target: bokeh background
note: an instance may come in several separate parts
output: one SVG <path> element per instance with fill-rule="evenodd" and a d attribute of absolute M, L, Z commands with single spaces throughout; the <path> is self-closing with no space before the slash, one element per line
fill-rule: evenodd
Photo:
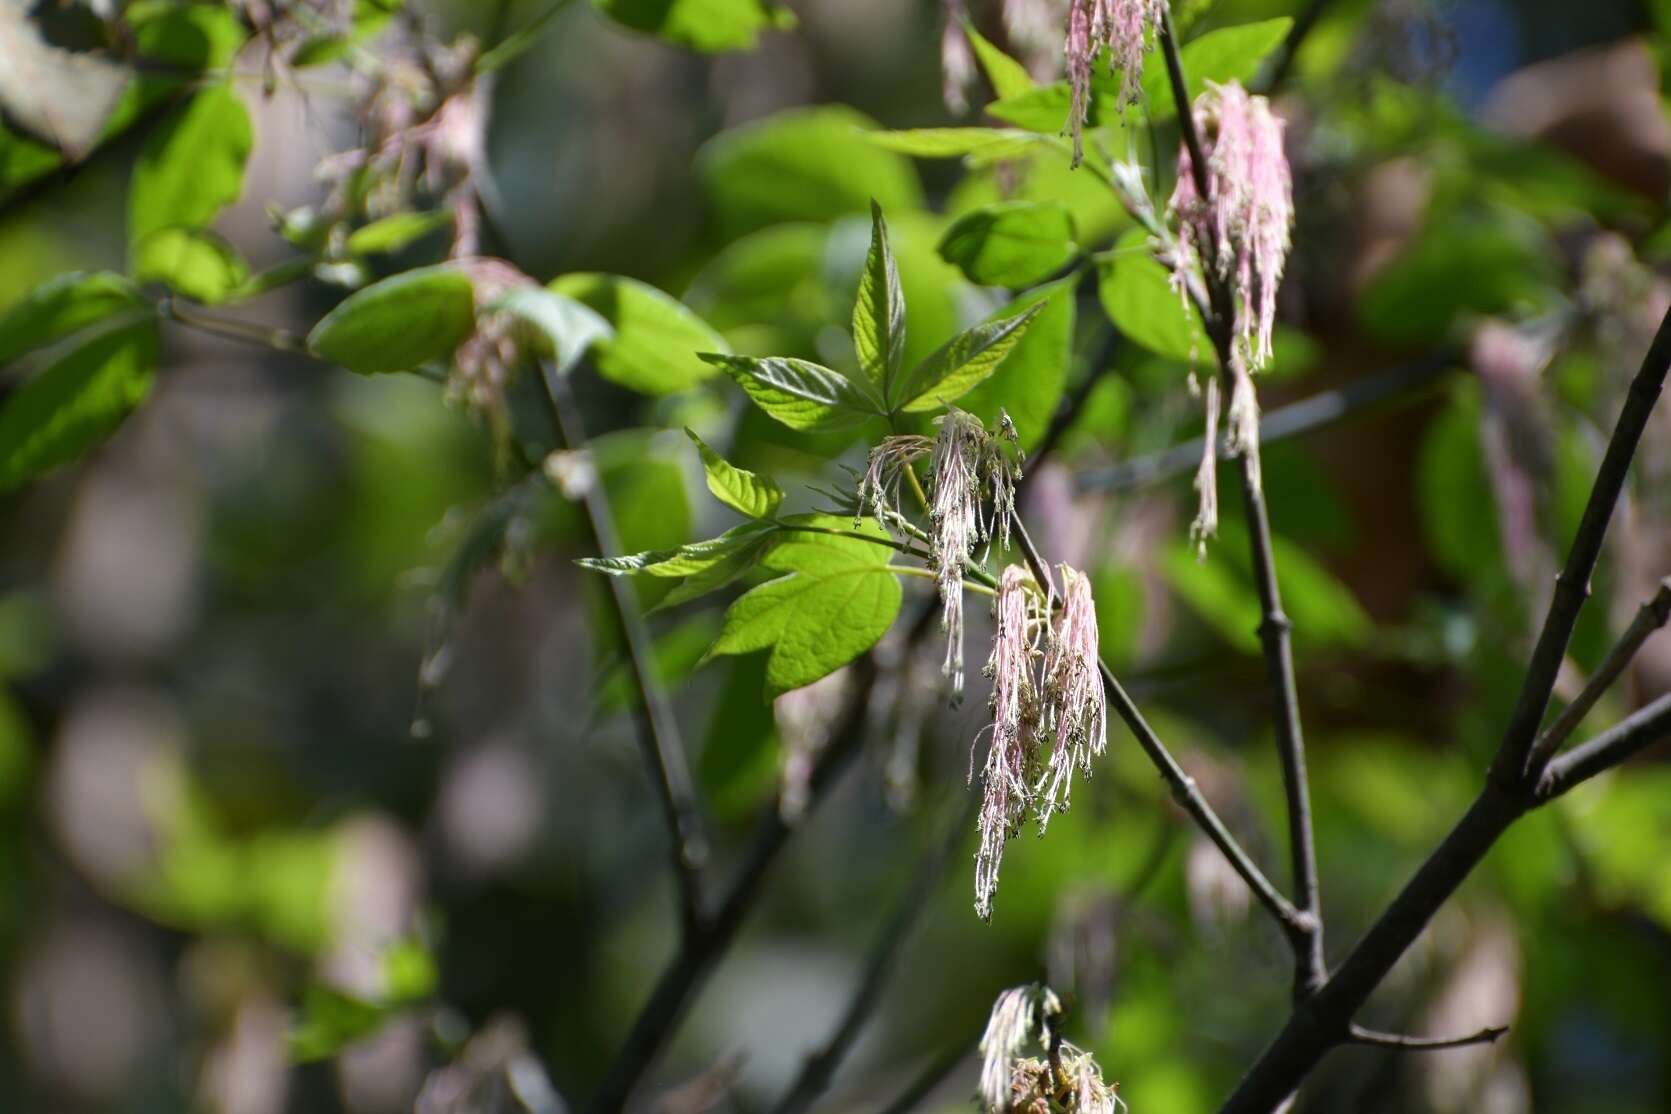
<path fill-rule="evenodd" d="M 674 944 L 663 830 L 632 737 L 621 678 L 572 507 L 546 489 L 518 508 L 506 551 L 472 559 L 468 542 L 520 473 L 491 434 L 420 377 L 358 378 L 294 356 L 171 328 L 155 397 L 89 460 L 0 499 L 0 1105 L 20 1111 L 399 1111 L 464 1050 L 541 1065 L 558 1100 L 578 1106 L 597 1083 Z M 1622 392 L 1671 294 L 1667 4 L 1624 0 L 1339 0 L 1324 5 L 1282 88 L 1299 216 L 1267 409 L 1425 360 L 1436 368 L 1386 406 L 1267 449 L 1266 473 L 1299 649 L 1331 955 L 1339 956 L 1464 807 L 1481 774 Z M 944 709 L 932 641 L 903 664 L 887 721 L 829 799 L 804 818 L 739 938 L 639 1096 L 663 1111 L 766 1109 L 835 1020 L 879 925 L 901 900 L 927 905 L 864 1037 L 825 1099 L 827 1110 L 879 1109 L 927 1065 L 955 1058 L 922 1109 L 966 1108 L 985 1011 L 1000 988 L 1044 978 L 1070 1003 L 1069 1037 L 1095 1052 L 1137 1114 L 1210 1112 L 1287 1012 L 1287 950 L 1124 737 L 1045 839 L 1013 842 L 991 924 L 971 913 L 973 829 L 933 888 L 912 884 L 918 860 L 966 817 L 966 775 L 986 693 Z M 800 25 L 719 57 L 683 51 L 571 5 L 490 87 L 487 248 L 542 280 L 575 270 L 629 274 L 682 298 L 741 350 L 817 357 L 841 345 L 872 194 L 895 226 L 917 342 L 930 347 L 995 304 L 933 253 L 948 217 L 1006 192 L 1068 198 L 1085 243 L 1111 244 L 1125 218 L 1066 166 L 972 171 L 846 142 L 853 113 L 895 128 L 942 124 L 938 2 L 790 0 Z M 1652 756 L 1519 824 L 1394 973 L 1366 1020 L 1428 1033 L 1512 1025 L 1499 1046 L 1418 1058 L 1342 1050 L 1323 1066 L 1295 1110 L 1643 1113 L 1671 1108 L 1671 773 Z M 1125 343 L 1106 362 L 1094 290 L 1080 298 L 1065 381 L 1039 386 L 1040 413 L 1089 380 L 1086 405 L 1032 486 L 1026 511 L 1050 552 L 1094 572 L 1106 654 L 1243 840 L 1280 876 L 1285 847 L 1254 606 L 1233 507 L 1204 563 L 1188 550 L 1189 476 L 1140 481 L 1106 470 L 1200 434 L 1184 366 Z M 678 425 L 696 425 L 746 465 L 774 469 L 802 506 L 852 445 L 799 445 L 720 383 L 652 399 L 581 372 L 576 385 L 627 549 L 679 543 L 725 528 Z M 725 871 L 776 794 L 785 757 L 817 741 L 820 705 L 763 706 L 758 660 L 697 662 L 719 613 L 700 605 L 655 616 L 658 647 Z M 258 267 L 290 255 L 267 214 L 318 200 L 318 160 L 357 142 L 347 74 L 328 68 L 265 89 L 254 52 L 237 62 L 257 135 L 243 198 L 215 226 Z M 0 193 L 0 306 L 61 270 L 121 267 L 132 138 L 65 173 Z M 1578 637 L 1570 686 L 1671 567 L 1671 414 L 1661 407 Z M 436 33 L 495 40 L 543 3 L 415 3 Z M 245 319 L 304 332 L 342 293 L 310 282 L 238 309 Z M 1671 640 L 1657 641 L 1593 718 L 1598 726 L 1671 687 Z M 1203 28 L 1298 12 L 1310 3 L 1225 0 L 1190 5 Z M 760 137 L 812 149 L 836 141 L 805 175 L 757 154 Z M 426 262 L 439 242 L 419 242 L 386 267 Z M 971 607 L 971 658 L 984 657 L 985 617 Z"/>

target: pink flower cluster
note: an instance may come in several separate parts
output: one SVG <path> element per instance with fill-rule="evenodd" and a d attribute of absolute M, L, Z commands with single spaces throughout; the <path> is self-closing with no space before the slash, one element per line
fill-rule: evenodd
<path fill-rule="evenodd" d="M 996 602 L 997 629 L 986 672 L 992 679 L 990 742 L 982 778 L 984 796 L 979 817 L 980 846 L 976 859 L 976 913 L 989 918 L 1004 847 L 1028 815 L 1036 816 L 1042 835 L 1052 814 L 1067 809 L 1074 770 L 1090 775 L 1092 760 L 1106 749 L 1107 708 L 1098 659 L 1098 626 L 1089 581 L 1083 573 L 1062 564 L 1063 594 L 1059 613 L 1052 618 L 1052 606 L 1024 567 L 1010 564 L 1003 573 Z"/>
<path fill-rule="evenodd" d="M 1291 176 L 1283 145 L 1284 125 L 1264 97 L 1251 95 L 1235 81 L 1222 85 L 1211 83 L 1196 101 L 1193 115 L 1204 145 L 1206 197 L 1201 196 L 1188 146 L 1180 150 L 1176 185 L 1168 210 L 1180 223 L 1180 244 L 1173 266 L 1183 270 L 1197 259 L 1208 260 L 1220 279 L 1232 285 L 1236 301 L 1236 330 L 1244 358 L 1252 371 L 1264 366 L 1271 354 L 1277 292 L 1291 244 L 1293 209 Z"/>
<path fill-rule="evenodd" d="M 1072 95 L 1069 123 L 1074 137 L 1074 164 L 1082 159 L 1082 130 L 1088 114 L 1093 61 L 1106 48 L 1111 69 L 1121 72 L 1120 105 L 1134 102 L 1139 94 L 1144 57 L 1153 44 L 1155 30 L 1165 15 L 1165 0 L 1073 0 L 1068 16 L 1065 52 Z"/>

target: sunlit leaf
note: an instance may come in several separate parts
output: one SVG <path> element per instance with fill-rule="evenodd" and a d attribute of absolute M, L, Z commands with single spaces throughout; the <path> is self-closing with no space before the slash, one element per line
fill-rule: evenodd
<path fill-rule="evenodd" d="M 23 353 L 45 345 L 113 315 L 145 305 L 131 282 L 122 276 L 107 272 L 70 272 L 55 276 L 32 290 L 9 309 L 0 322 L 0 366 L 9 363 Z"/>
<path fill-rule="evenodd" d="M 77 458 L 107 437 L 150 392 L 155 373 L 158 342 L 156 320 L 148 319 L 101 333 L 70 351 L 20 386 L 0 407 L 0 490 L 11 489 L 38 475 Z"/>
<path fill-rule="evenodd" d="M 578 272 L 560 277 L 549 284 L 549 289 L 585 305 L 602 317 L 614 329 L 614 337 L 595 342 L 596 366 L 600 375 L 637 392 L 658 395 L 687 390 L 713 373 L 698 353 L 728 351 L 726 341 L 683 303 L 652 286 L 623 276 Z"/>
<path fill-rule="evenodd" d="M 969 279 L 977 284 L 1021 288 L 1046 279 L 1072 261 L 1078 251 L 1071 217 L 1060 203 L 1005 202 L 972 212 L 959 219 L 947 231 L 940 244 L 941 257 L 958 266 Z"/>
<path fill-rule="evenodd" d="M 152 233 L 135 247 L 133 265 L 134 276 L 137 280 L 162 282 L 178 293 L 207 304 L 221 303 L 249 280 L 248 264 L 234 247 L 222 238 L 205 230 L 170 226 Z"/>
<path fill-rule="evenodd" d="M 900 393 L 904 400 L 899 409 L 907 413 L 928 411 L 955 401 L 995 372 L 1000 364 L 1021 339 L 1043 307 L 1035 306 L 1018 315 L 989 321 L 961 333 L 926 359 L 904 378 Z"/>
<path fill-rule="evenodd" d="M 783 500 L 784 492 L 776 482 L 753 472 L 733 466 L 687 428 L 686 433 L 697 446 L 701 457 L 707 485 L 711 493 L 725 505 L 750 518 L 763 518 L 771 516 Z"/>
<path fill-rule="evenodd" d="M 598 9 L 626 27 L 653 34 L 671 43 L 709 52 L 752 49 L 760 33 L 767 30 L 793 28 L 796 23 L 794 13 L 774 0 L 593 0 Z"/>
<path fill-rule="evenodd" d="M 136 247 L 159 229 L 175 226 L 200 229 L 241 194 L 245 164 L 253 142 L 249 118 L 241 98 L 228 83 L 206 87 L 167 119 L 148 137 L 135 167 L 129 192 L 129 239 Z"/>
<path fill-rule="evenodd" d="M 906 337 L 906 309 L 898 270 L 889 242 L 887 229 L 880 207 L 872 205 L 872 237 L 860 281 L 852 319 L 852 334 L 861 369 L 871 384 L 884 394 L 902 366 Z"/>
<path fill-rule="evenodd" d="M 702 358 L 725 371 L 763 411 L 790 428 L 805 431 L 829 431 L 853 427 L 881 413 L 876 401 L 862 392 L 854 382 L 832 370 L 812 362 L 784 357 L 759 358 L 705 353 Z"/>

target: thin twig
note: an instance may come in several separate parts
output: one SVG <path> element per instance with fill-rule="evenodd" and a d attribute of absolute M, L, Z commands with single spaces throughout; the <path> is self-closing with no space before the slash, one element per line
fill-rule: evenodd
<path fill-rule="evenodd" d="M 822 1095 L 881 999 L 904 942 L 938 886 L 954 853 L 965 843 L 980 801 L 978 794 L 965 793 L 966 801 L 958 809 L 944 836 L 923 857 L 901 899 L 879 933 L 841 1017 L 823 1046 L 806 1060 L 797 1079 L 774 1109 L 774 1114 L 802 1114 Z"/>
<path fill-rule="evenodd" d="M 1292 624 L 1283 609 L 1275 565 L 1266 499 L 1260 483 L 1256 443 L 1239 454 L 1241 486 L 1249 529 L 1252 567 L 1262 609 L 1259 631 L 1275 709 L 1274 724 L 1286 798 L 1291 866 L 1296 896 L 1293 904 L 1305 915 L 1301 932 L 1290 938 L 1295 947 L 1294 996 L 1299 1000 L 1313 993 L 1326 978 L 1320 893 L 1297 685 L 1292 652 Z M 1161 44 L 1186 146 L 1189 151 L 1200 197 L 1209 198 L 1205 163 L 1169 9 L 1163 6 Z M 1211 305 L 1208 329 L 1217 351 L 1225 394 L 1231 397 L 1239 371 L 1236 362 L 1232 300 L 1221 277 L 1210 271 L 1206 275 Z"/>
<path fill-rule="evenodd" d="M 1383 406 L 1400 406 L 1420 400 L 1432 385 L 1458 366 L 1453 353 L 1444 351 L 1383 371 L 1287 405 L 1261 415 L 1259 436 L 1262 447 L 1330 427 L 1377 410 Z M 1083 470 L 1074 479 L 1078 491 L 1124 491 L 1152 485 L 1189 474 L 1199 466 L 1205 445 L 1200 437 L 1154 453 L 1101 468 Z M 1226 442 L 1221 438 L 1216 450 L 1221 461 L 1232 457 Z"/>
<path fill-rule="evenodd" d="M 1671 576 L 1661 581 L 1658 592 L 1642 605 L 1632 623 L 1587 681 L 1583 689 L 1539 739 L 1533 750 L 1532 765 L 1540 770 L 1561 747 L 1628 666 L 1647 639 L 1671 620 Z"/>
<path fill-rule="evenodd" d="M 1671 736 L 1671 694 L 1667 694 L 1643 707 L 1614 726 L 1551 761 L 1545 769 L 1538 790 L 1540 800 L 1552 799 L 1594 776 L 1616 766 L 1643 749 Z"/>
<path fill-rule="evenodd" d="M 1531 752 L 1582 607 L 1590 593 L 1590 582 L 1611 519 L 1628 476 L 1628 472 L 1671 365 L 1671 315 L 1665 315 L 1627 395 L 1564 566 L 1557 579 L 1554 593 L 1513 713 L 1491 767 L 1491 780 L 1504 787 L 1535 784 L 1543 771 L 1531 761 Z"/>
<path fill-rule="evenodd" d="M 1487 1027 L 1476 1033 L 1454 1038 L 1423 1038 L 1373 1030 L 1354 1024 L 1349 1028 L 1348 1039 L 1349 1043 L 1411 1052 L 1447 1050 L 1481 1044 L 1494 1043 L 1509 1031 L 1507 1026 Z"/>
<path fill-rule="evenodd" d="M 1223 823 L 1201 793 L 1194 779 L 1184 770 L 1151 727 L 1108 665 L 1099 658 L 1099 667 L 1105 690 L 1118 716 L 1123 720 L 1172 792 L 1175 799 L 1221 852 L 1293 943 L 1302 939 L 1310 930 L 1309 919 L 1275 888 Z M 1043 584 L 1049 581 L 1049 568 L 1019 519 L 1013 523 L 1014 534 L 1035 577 Z"/>
<path fill-rule="evenodd" d="M 286 329 L 263 326 L 185 306 L 171 296 L 166 296 L 157 303 L 159 312 L 163 317 L 190 328 L 225 339 L 289 354 L 312 355 L 303 337 Z"/>
<path fill-rule="evenodd" d="M 668 826 L 673 870 L 680 895 L 684 929 L 687 934 L 697 928 L 703 917 L 700 870 L 707 856 L 708 844 L 677 725 L 657 679 L 650 635 L 632 597 L 632 584 L 611 576 L 608 585 L 617 629 L 639 698 L 633 705 L 638 737 Z M 549 361 L 541 361 L 542 380 L 553 421 L 563 447 L 571 451 L 585 450 L 587 437 L 565 376 Z M 588 548 L 602 556 L 620 554 L 619 540 L 606 494 L 596 483 L 585 491 L 583 521 Z"/>

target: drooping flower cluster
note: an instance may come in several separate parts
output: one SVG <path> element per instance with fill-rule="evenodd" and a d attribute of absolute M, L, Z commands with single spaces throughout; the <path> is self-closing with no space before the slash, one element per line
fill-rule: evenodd
<path fill-rule="evenodd" d="M 1106 1083 L 1092 1055 L 1061 1038 L 1059 1026 L 1063 1010 L 1059 999 L 1049 988 L 1034 984 L 1005 990 L 997 997 L 979 1047 L 982 1057 L 980 1100 L 985 1114 L 1113 1114 L 1126 1106 L 1117 1093 L 1117 1086 Z M 1035 1046 L 1042 1056 L 1022 1056 L 1029 1045 Z"/>
<path fill-rule="evenodd" d="M 1284 124 L 1264 97 L 1251 95 L 1235 81 L 1221 85 L 1211 82 L 1195 102 L 1194 119 L 1204 146 L 1206 196 L 1201 194 L 1187 144 L 1180 149 L 1176 185 L 1168 208 L 1179 224 L 1179 243 L 1172 264 L 1180 270 L 1208 260 L 1218 278 L 1231 286 L 1235 299 L 1237 344 L 1251 371 L 1261 369 L 1271 356 L 1277 294 L 1291 243 L 1293 212 L 1291 176 L 1283 145 Z"/>
<path fill-rule="evenodd" d="M 523 330 L 520 321 L 507 312 L 479 309 L 474 330 L 457 348 L 447 386 L 447 397 L 494 423 L 503 421 L 505 389 L 518 361 Z M 532 279 L 510 264 L 493 258 L 471 258 L 454 264 L 470 278 L 477 307 L 487 307 L 513 288 L 536 285 Z"/>
<path fill-rule="evenodd" d="M 325 206 L 329 218 L 340 222 L 359 212 L 376 219 L 409 208 L 417 185 L 446 204 L 455 226 L 450 257 L 463 258 L 476 254 L 479 243 L 478 199 L 486 179 L 486 108 L 474 72 L 479 50 L 478 44 L 466 35 L 451 47 L 424 47 L 421 58 L 391 58 L 369 80 L 361 96 L 358 113 L 365 138 L 363 146 L 327 157 L 316 167 L 316 176 L 331 189 Z"/>
<path fill-rule="evenodd" d="M 872 450 L 858 493 L 861 510 L 868 505 L 882 521 L 898 520 L 898 489 L 916 460 L 928 455 L 931 463 L 927 494 L 931 528 L 931 556 L 942 603 L 942 625 L 948 640 L 943 672 L 952 679 L 954 695 L 961 695 L 964 678 L 962 581 L 967 571 L 980 563 L 974 553 L 979 546 L 994 541 L 1007 547 L 1016 484 L 1021 476 L 1014 426 L 1001 413 L 997 432 L 989 431 L 975 416 L 953 407 L 937 420 L 938 431 L 934 439 L 911 435 L 889 437 Z"/>
<path fill-rule="evenodd" d="M 1138 98 L 1145 54 L 1152 48 L 1155 33 L 1164 16 L 1166 0 L 1073 0 L 1068 15 L 1065 52 L 1072 95 L 1069 123 L 1074 139 L 1074 165 L 1082 160 L 1082 130 L 1088 114 L 1093 65 L 1098 55 L 1107 49 L 1111 71 L 1118 69 L 1121 74 L 1120 106 L 1132 103 Z"/>
<path fill-rule="evenodd" d="M 992 651 L 985 672 L 992 680 L 990 740 L 982 776 L 983 799 L 979 817 L 980 844 L 976 857 L 976 912 L 989 919 L 1005 845 L 1028 816 L 1035 816 L 1042 835 L 1052 814 L 1068 808 L 1073 771 L 1091 774 L 1091 761 L 1106 749 L 1107 706 L 1098 663 L 1098 628 L 1089 582 L 1082 572 L 1060 565 L 1064 593 L 1058 613 L 1052 618 L 1052 603 L 1024 568 L 1013 564 L 1004 570 L 995 604 L 997 624 Z"/>

